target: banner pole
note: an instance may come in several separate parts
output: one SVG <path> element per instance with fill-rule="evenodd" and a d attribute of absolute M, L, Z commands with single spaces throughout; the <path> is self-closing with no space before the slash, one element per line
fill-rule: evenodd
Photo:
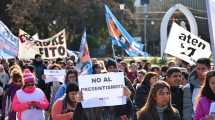
<path fill-rule="evenodd" d="M 117 61 L 115 53 L 114 45 L 112 44 L 113 57 L 116 64 L 117 70 L 119 73 L 119 67 L 118 69 Z"/>

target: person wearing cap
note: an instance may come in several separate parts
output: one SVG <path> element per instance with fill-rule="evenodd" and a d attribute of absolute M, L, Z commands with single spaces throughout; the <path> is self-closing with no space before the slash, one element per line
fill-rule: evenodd
<path fill-rule="evenodd" d="M 51 115 L 53 120 L 87 120 L 87 118 L 80 102 L 81 100 L 81 95 L 79 95 L 79 89 L 77 84 L 73 83 L 69 83 L 66 88 L 66 95 L 58 99 L 54 104 L 52 108 Z"/>
<path fill-rule="evenodd" d="M 16 93 L 13 99 L 12 106 L 13 111 L 17 112 L 17 116 L 18 120 L 45 120 L 44 110 L 48 108 L 49 104 L 49 103 L 43 91 L 35 86 L 35 76 L 31 73 L 29 69 L 25 69 L 23 73 L 24 86 L 16 92 Z"/>

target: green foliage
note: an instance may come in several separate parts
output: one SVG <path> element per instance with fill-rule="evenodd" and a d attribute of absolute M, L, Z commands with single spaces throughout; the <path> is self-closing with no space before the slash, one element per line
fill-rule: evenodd
<path fill-rule="evenodd" d="M 78 50 L 81 38 L 84 28 L 88 29 L 87 30 L 89 48 L 90 50 L 99 49 L 101 45 L 109 45 L 107 41 L 109 36 L 104 13 L 104 0 L 13 0 L 7 4 L 7 11 L 11 21 L 8 23 L 12 23 L 9 28 L 14 28 L 13 32 L 18 33 L 18 29 L 22 29 L 31 34 L 39 33 L 40 38 L 46 38 L 50 37 L 65 28 L 67 33 L 67 48 L 74 50 Z M 107 4 L 109 5 L 114 14 L 119 20 L 122 12 L 119 8 L 119 3 L 124 2 L 126 5 L 126 10 L 124 11 L 122 23 L 125 28 L 130 32 L 135 33 L 135 29 L 136 27 L 134 22 L 130 19 L 132 14 L 133 0 L 110 0 Z"/>
<path fill-rule="evenodd" d="M 160 59 L 159 62 L 160 66 L 161 65 L 167 64 L 167 59 Z"/>

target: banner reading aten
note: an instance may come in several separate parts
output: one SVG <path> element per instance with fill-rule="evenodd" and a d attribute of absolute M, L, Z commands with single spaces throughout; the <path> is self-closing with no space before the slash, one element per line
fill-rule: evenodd
<path fill-rule="evenodd" d="M 180 26 L 175 23 L 173 23 L 169 36 L 167 44 L 165 51 L 165 53 L 167 53 L 171 55 L 179 58 L 193 65 L 199 58 L 209 58 L 211 54 L 211 51 L 209 43 L 199 38 L 198 36 L 194 35 Z"/>
<path fill-rule="evenodd" d="M 78 81 L 79 85 L 79 89 L 82 91 L 83 95 L 83 100 L 82 105 L 84 108 L 88 108 L 106 106 L 110 106 L 121 105 L 126 103 L 126 100 L 124 96 L 123 98 L 123 87 L 125 86 L 124 75 L 122 72 L 117 72 L 119 73 L 109 73 L 101 74 L 87 75 L 79 76 Z"/>
<path fill-rule="evenodd" d="M 19 48 L 18 57 L 22 59 L 30 59 L 34 58 L 35 54 L 41 54 L 43 59 L 50 59 L 66 57 L 67 56 L 67 52 L 65 34 L 65 30 L 63 30 L 57 34 L 50 38 L 42 40 L 36 40 L 24 31 L 20 30 L 19 35 Z"/>

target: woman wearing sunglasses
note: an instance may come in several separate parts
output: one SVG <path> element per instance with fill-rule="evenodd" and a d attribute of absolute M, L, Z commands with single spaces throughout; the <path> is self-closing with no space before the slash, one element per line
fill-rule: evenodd
<path fill-rule="evenodd" d="M 17 116 L 18 120 L 45 120 L 44 110 L 48 108 L 49 104 L 49 103 L 45 95 L 41 89 L 35 87 L 35 76 L 31 73 L 29 69 L 25 69 L 23 73 L 24 86 L 16 92 L 16 94 L 14 98 L 13 99 L 12 107 L 15 112 L 18 112 Z"/>

